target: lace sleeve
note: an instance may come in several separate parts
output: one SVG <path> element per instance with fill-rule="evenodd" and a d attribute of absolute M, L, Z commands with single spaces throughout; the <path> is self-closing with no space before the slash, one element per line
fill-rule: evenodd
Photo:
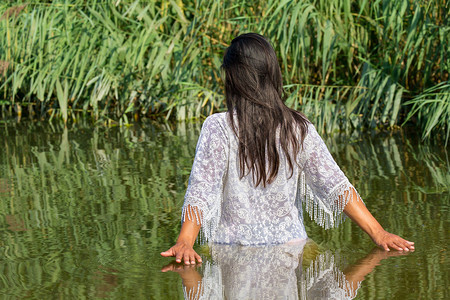
<path fill-rule="evenodd" d="M 299 193 L 300 199 L 305 205 L 306 210 L 314 221 L 326 229 L 333 227 L 337 227 L 346 217 L 342 212 L 347 203 L 361 199 L 354 188 L 345 175 L 336 163 L 328 150 L 324 142 L 317 132 L 314 126 L 310 125 L 308 128 L 308 134 L 305 138 L 303 146 L 303 152 L 300 159 L 300 165 L 302 169 L 299 180 Z M 352 188 L 356 193 L 358 199 L 353 199 Z"/>
<path fill-rule="evenodd" d="M 228 140 L 224 130 L 214 116 L 207 117 L 203 125 L 200 136 L 197 144 L 195 157 L 189 180 L 188 187 L 185 196 L 182 212 L 182 223 L 187 219 L 195 221 L 203 226 L 201 228 L 200 242 L 206 242 L 212 240 L 216 230 L 220 216 L 223 188 L 223 184 L 228 164 Z"/>

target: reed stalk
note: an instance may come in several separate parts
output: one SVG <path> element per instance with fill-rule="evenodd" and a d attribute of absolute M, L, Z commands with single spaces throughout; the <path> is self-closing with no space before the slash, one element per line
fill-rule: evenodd
<path fill-rule="evenodd" d="M 271 40 L 279 56 L 289 105 L 306 113 L 323 133 L 339 130 L 392 128 L 405 122 L 415 124 L 427 138 L 434 132 L 449 136 L 448 58 L 450 27 L 448 21 L 448 0 L 426 1 L 355 1 L 321 0 L 287 1 L 282 0 L 248 1 L 165 0 L 148 2 L 123 0 L 113 1 L 56 0 L 52 1 L 14 1 L 0 3 L 0 106 L 4 115 L 14 107 L 23 107 L 43 118 L 59 117 L 65 122 L 77 120 L 77 110 L 88 112 L 96 119 L 110 119 L 125 123 L 134 118 L 162 116 L 179 120 L 196 118 L 226 109 L 219 67 L 224 49 L 237 34 L 250 31 L 261 33 Z M 430 101 L 430 90 L 435 101 Z"/>

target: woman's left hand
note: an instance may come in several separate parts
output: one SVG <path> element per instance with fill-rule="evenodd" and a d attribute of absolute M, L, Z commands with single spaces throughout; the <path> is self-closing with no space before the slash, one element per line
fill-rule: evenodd
<path fill-rule="evenodd" d="M 392 234 L 384 230 L 378 222 L 368 210 L 354 189 L 351 189 L 351 198 L 354 201 L 349 201 L 344 208 L 344 212 L 362 229 L 369 235 L 377 246 L 389 252 L 391 248 L 400 251 L 414 251 L 414 243 L 406 240 L 394 234 Z"/>
<path fill-rule="evenodd" d="M 415 250 L 414 246 L 414 242 L 411 242 L 404 239 L 399 236 L 396 235 L 388 232 L 384 230 L 382 230 L 375 234 L 371 237 L 375 244 L 381 248 L 387 251 L 390 251 L 390 248 L 400 251 L 413 251 Z"/>

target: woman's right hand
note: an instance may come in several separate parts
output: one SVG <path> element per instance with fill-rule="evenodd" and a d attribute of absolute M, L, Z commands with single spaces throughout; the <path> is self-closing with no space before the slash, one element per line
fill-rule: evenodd
<path fill-rule="evenodd" d="M 184 260 L 184 264 L 188 265 L 192 264 L 196 264 L 196 260 L 200 263 L 202 262 L 202 258 L 194 251 L 192 245 L 191 247 L 188 243 L 182 242 L 177 242 L 175 245 L 168 250 L 164 252 L 161 252 L 161 255 L 165 257 L 176 257 L 176 262 L 180 264 Z"/>

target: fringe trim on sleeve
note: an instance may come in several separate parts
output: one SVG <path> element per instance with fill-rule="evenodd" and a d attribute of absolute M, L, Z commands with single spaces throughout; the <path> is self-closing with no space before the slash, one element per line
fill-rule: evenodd
<path fill-rule="evenodd" d="M 319 225 L 325 229 L 334 228 L 340 225 L 347 218 L 343 211 L 346 205 L 352 201 L 362 201 L 361 198 L 356 190 L 350 182 L 346 179 L 336 185 L 326 198 L 321 198 L 314 194 L 312 190 L 308 184 L 306 184 L 305 175 L 302 171 L 300 178 L 299 187 L 300 196 L 297 201 L 303 201 L 305 209 L 313 220 Z M 353 191 L 354 190 L 357 196 L 355 199 Z"/>
<path fill-rule="evenodd" d="M 199 234 L 198 239 L 199 244 L 205 244 L 214 240 L 216 233 L 220 217 L 220 206 L 214 208 L 209 210 L 209 211 L 205 209 L 198 204 L 188 204 L 183 206 L 181 219 L 184 223 L 186 220 L 195 221 L 197 225 L 201 225 L 201 229 Z M 208 211 L 207 215 L 204 211 Z"/>
<path fill-rule="evenodd" d="M 300 283 L 300 287 L 302 299 L 352 299 L 356 297 L 357 291 L 360 287 L 360 282 L 355 286 L 347 280 L 345 274 L 338 269 L 335 259 L 335 255 L 330 252 L 325 252 L 317 257 L 306 270 L 303 270 L 303 277 Z"/>

